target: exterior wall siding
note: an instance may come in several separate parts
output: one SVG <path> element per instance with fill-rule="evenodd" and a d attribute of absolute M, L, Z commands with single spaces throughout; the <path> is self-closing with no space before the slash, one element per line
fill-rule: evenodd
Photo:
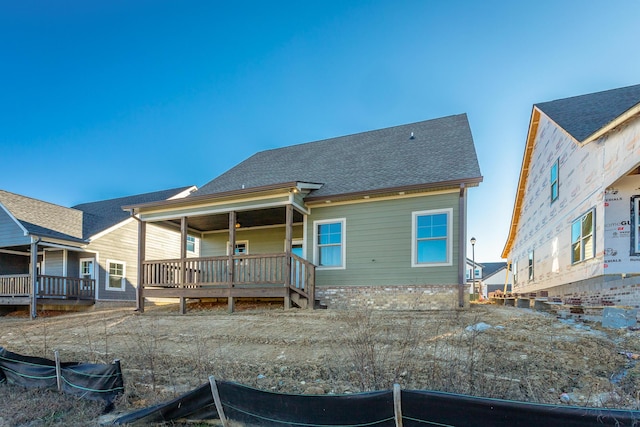
<path fill-rule="evenodd" d="M 51 276 L 63 276 L 64 268 L 64 256 L 62 250 L 57 250 L 55 251 L 45 251 L 44 262 L 44 274 Z"/>
<path fill-rule="evenodd" d="M 181 239 L 180 229 L 171 229 L 152 224 L 147 222 L 146 233 L 145 259 L 150 260 L 175 259 L 180 257 Z M 197 256 L 199 249 L 199 239 L 196 239 L 196 253 L 187 253 L 188 257 Z M 135 234 L 137 240 L 137 222 Z M 136 246 L 137 249 L 137 241 Z"/>
<path fill-rule="evenodd" d="M 24 236 L 24 232 L 2 208 L 0 208 L 0 247 L 8 247 L 20 245 L 26 245 L 30 244 L 30 236 Z"/>
<path fill-rule="evenodd" d="M 516 267 L 517 277 L 514 292 L 523 293 L 554 289 L 556 296 L 574 295 L 581 283 L 594 293 L 594 286 L 598 286 L 597 294 L 602 296 L 606 294 L 608 275 L 625 273 L 640 274 L 640 257 L 630 254 L 630 197 L 639 193 L 640 175 L 625 176 L 633 169 L 637 167 L 640 156 L 640 120 L 636 119 L 632 123 L 597 140 L 581 147 L 561 129 L 541 114 L 525 192 L 522 212 L 515 238 L 509 257 Z M 572 264 L 571 233 L 571 224 L 592 208 L 595 215 L 595 249 L 593 258 Z M 551 203 L 550 173 L 552 165 L 559 160 L 559 198 Z M 530 281 L 528 275 L 528 256 L 532 250 L 534 254 L 534 278 Z"/>
<path fill-rule="evenodd" d="M 240 229 L 236 230 L 236 241 L 249 241 L 249 254 L 263 254 L 280 253 L 284 252 L 285 236 L 285 225 L 280 226 L 256 229 Z M 201 242 L 201 257 L 219 256 L 223 256 L 227 255 L 226 246 L 229 239 L 228 232 L 215 233 L 205 234 Z M 293 228 L 293 239 L 302 239 L 303 235 L 303 229 L 301 224 L 295 224 Z"/>
<path fill-rule="evenodd" d="M 97 284 L 100 288 L 98 293 L 101 300 L 128 300 L 135 301 L 137 281 L 137 245 L 138 241 L 137 222 L 131 221 L 125 225 L 93 241 L 88 245 L 88 249 L 99 253 L 99 257 L 97 263 L 95 272 Z M 126 263 L 125 280 L 125 291 L 106 290 L 106 282 L 107 260 L 112 260 Z"/>
<path fill-rule="evenodd" d="M 430 195 L 336 205 L 314 206 L 307 222 L 307 256 L 313 263 L 313 247 L 314 221 L 345 218 L 346 240 L 346 268 L 331 270 L 317 268 L 317 286 L 339 286 L 429 285 L 458 284 L 458 213 L 459 193 L 455 192 Z M 450 244 L 452 248 L 452 262 L 450 266 L 426 267 L 412 267 L 412 212 L 453 208 L 451 221 Z"/>

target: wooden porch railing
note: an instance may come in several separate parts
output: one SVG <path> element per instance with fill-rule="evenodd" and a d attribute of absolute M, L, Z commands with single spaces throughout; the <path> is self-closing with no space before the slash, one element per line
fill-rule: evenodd
<path fill-rule="evenodd" d="M 308 261 L 293 254 L 291 256 L 291 276 L 289 281 L 285 280 L 287 268 L 287 257 L 285 253 L 276 254 L 247 254 L 228 256 L 145 261 L 142 264 L 142 287 L 173 288 L 179 287 L 190 288 L 228 288 L 237 286 L 248 287 L 271 285 L 288 285 L 295 292 L 315 296 L 315 266 Z M 233 262 L 233 278 L 231 275 L 230 262 Z"/>
<path fill-rule="evenodd" d="M 91 279 L 75 278 L 56 276 L 38 275 L 38 287 L 37 298 L 44 298 L 86 299 L 95 299 L 95 280 Z M 22 274 L 18 275 L 4 275 L 0 276 L 0 296 L 29 296 L 31 293 L 31 279 L 29 274 Z"/>
<path fill-rule="evenodd" d="M 13 297 L 20 296 L 29 296 L 31 291 L 30 280 L 30 274 L 18 274 L 16 275 L 4 275 L 0 276 L 0 295 Z"/>

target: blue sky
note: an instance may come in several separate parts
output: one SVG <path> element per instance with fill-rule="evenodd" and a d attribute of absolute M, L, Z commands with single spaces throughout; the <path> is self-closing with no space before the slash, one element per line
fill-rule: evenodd
<path fill-rule="evenodd" d="M 476 261 L 498 261 L 506 240 L 532 104 L 640 83 L 640 56 L 638 52 L 640 4 L 637 0 L 599 1 L 591 0 L 569 1 L 345 1 L 92 1 L 0 0 L 0 188 L 64 206 L 187 185 L 202 185 L 257 151 L 467 112 L 485 182 L 469 193 L 468 235 L 477 237 Z"/>

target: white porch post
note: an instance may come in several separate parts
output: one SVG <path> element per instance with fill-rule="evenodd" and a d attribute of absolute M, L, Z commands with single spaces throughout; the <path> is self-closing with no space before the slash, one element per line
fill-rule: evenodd
<path fill-rule="evenodd" d="M 136 304 L 137 311 L 144 312 L 144 280 L 145 276 L 144 271 L 144 263 L 146 255 L 146 222 L 138 219 L 138 255 L 137 266 L 138 270 L 137 275 Z"/>
<path fill-rule="evenodd" d="M 38 283 L 37 258 L 38 246 L 39 238 L 32 237 L 30 249 L 30 265 L 31 299 L 30 309 L 31 319 L 35 319 L 37 316 L 37 303 Z"/>

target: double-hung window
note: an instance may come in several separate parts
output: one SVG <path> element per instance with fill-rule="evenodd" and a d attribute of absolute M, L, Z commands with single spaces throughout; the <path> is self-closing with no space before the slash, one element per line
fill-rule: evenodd
<path fill-rule="evenodd" d="M 187 251 L 191 253 L 195 253 L 196 243 L 196 238 L 193 236 L 187 235 L 187 239 L 186 246 Z"/>
<path fill-rule="evenodd" d="M 315 264 L 322 268 L 344 269 L 346 264 L 345 249 L 346 227 L 346 220 L 344 219 L 314 221 L 314 256 Z"/>
<path fill-rule="evenodd" d="M 452 249 L 451 238 L 452 228 L 451 224 L 452 218 L 452 209 L 447 209 L 443 210 L 436 210 L 413 212 L 412 217 L 412 267 L 452 265 Z"/>
<path fill-rule="evenodd" d="M 119 261 L 107 260 L 106 289 L 108 290 L 112 290 L 125 291 L 125 285 L 126 263 Z"/>
<path fill-rule="evenodd" d="M 559 160 L 555 160 L 557 161 L 552 165 L 550 173 L 550 195 L 552 203 L 558 199 L 559 193 Z"/>
<path fill-rule="evenodd" d="M 571 233 L 572 257 L 571 262 L 574 264 L 594 257 L 595 252 L 594 237 L 595 219 L 594 210 L 592 209 L 573 221 L 571 229 Z"/>

